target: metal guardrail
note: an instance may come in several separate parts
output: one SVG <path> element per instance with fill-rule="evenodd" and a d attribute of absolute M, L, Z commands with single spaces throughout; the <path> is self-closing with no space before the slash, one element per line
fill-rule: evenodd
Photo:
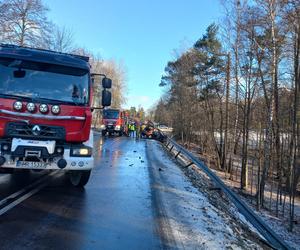
<path fill-rule="evenodd" d="M 280 238 L 262 219 L 258 217 L 250 207 L 243 201 L 239 198 L 237 194 L 228 187 L 227 187 L 225 183 L 199 159 L 186 149 L 180 145 L 176 143 L 173 139 L 167 138 L 166 145 L 170 152 L 176 147 L 177 152 L 174 158 L 176 158 L 181 154 L 183 155 L 191 161 L 186 167 L 187 167 L 193 164 L 205 172 L 210 178 L 227 196 L 233 203 L 239 211 L 258 231 L 266 240 L 271 247 L 275 249 L 293 249 L 289 245 Z M 172 147 L 168 148 L 169 144 Z"/>

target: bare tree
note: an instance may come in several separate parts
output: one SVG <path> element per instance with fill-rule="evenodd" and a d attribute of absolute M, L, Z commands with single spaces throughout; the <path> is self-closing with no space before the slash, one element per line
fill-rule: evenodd
<path fill-rule="evenodd" d="M 1 39 L 5 42 L 13 43 L 18 45 L 25 46 L 44 47 L 46 38 L 49 37 L 49 24 L 48 20 L 46 16 L 48 9 L 42 2 L 41 0 L 3 0 L 1 4 L 2 14 L 3 15 L 1 19 L 5 21 L 1 24 L 5 29 L 5 36 Z"/>
<path fill-rule="evenodd" d="M 210 162 L 213 156 L 217 167 L 221 165 L 221 170 L 228 170 L 222 166 L 226 160 L 236 173 L 235 180 L 239 180 L 242 192 L 252 196 L 251 201 L 256 201 L 257 209 L 266 208 L 274 212 L 276 216 L 284 216 L 287 209 L 289 216 L 291 230 L 295 219 L 294 201 L 299 190 L 300 168 L 300 68 L 299 64 L 300 44 L 300 9 L 299 0 L 223 0 L 227 15 L 225 36 L 217 36 L 219 42 L 212 46 L 215 41 L 208 33 L 198 40 L 198 55 L 196 60 L 189 59 L 188 68 L 195 68 L 191 71 L 184 70 L 182 62 L 191 49 L 184 52 L 174 61 L 167 63 L 166 74 L 163 78 L 168 92 L 156 106 L 155 119 L 163 122 L 170 119 L 174 123 L 175 135 L 185 143 L 188 139 L 199 146 L 202 156 Z M 215 63 L 222 58 L 216 55 L 224 54 L 224 47 L 226 52 L 230 52 L 233 66 L 227 72 L 234 76 L 231 82 L 226 81 L 226 66 L 225 61 L 221 62 L 220 67 Z M 197 81 L 195 95 L 187 91 L 189 87 L 187 79 L 193 75 Z M 187 130 L 191 131 L 192 137 L 187 136 Z M 227 82 L 236 84 L 227 84 L 231 89 L 225 87 Z M 195 112 L 196 116 L 186 113 Z M 289 206 L 284 205 L 289 202 Z"/>
<path fill-rule="evenodd" d="M 118 63 L 114 60 L 103 60 L 95 59 L 95 56 L 91 61 L 93 72 L 98 73 L 103 73 L 107 75 L 107 77 L 111 78 L 113 82 L 112 91 L 112 107 L 117 108 L 121 108 L 122 105 L 125 104 L 126 100 L 126 90 L 127 92 L 126 85 L 126 69 L 124 64 L 122 63 Z"/>
<path fill-rule="evenodd" d="M 74 51 L 74 46 L 75 48 L 74 41 L 74 35 L 72 31 L 65 26 L 61 27 L 54 25 L 53 26 L 50 39 L 49 48 L 50 49 L 60 52 L 70 52 Z"/>
<path fill-rule="evenodd" d="M 7 17 L 6 13 L 7 13 L 9 8 L 8 4 L 3 2 L 4 1 L 0 1 L 0 42 L 5 42 L 6 40 L 8 29 L 8 24 Z"/>

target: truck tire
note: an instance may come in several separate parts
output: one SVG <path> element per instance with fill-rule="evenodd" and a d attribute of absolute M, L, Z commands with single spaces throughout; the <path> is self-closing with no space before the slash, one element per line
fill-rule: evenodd
<path fill-rule="evenodd" d="M 72 185 L 76 187 L 82 187 L 86 185 L 89 179 L 91 172 L 91 170 L 82 170 L 78 171 L 74 170 L 76 171 L 70 171 L 69 174 L 69 180 Z"/>
<path fill-rule="evenodd" d="M 103 137 L 106 135 L 106 131 L 103 131 L 101 132 Z"/>
<path fill-rule="evenodd" d="M 123 132 L 121 131 L 117 134 L 120 136 L 124 135 L 123 134 Z"/>

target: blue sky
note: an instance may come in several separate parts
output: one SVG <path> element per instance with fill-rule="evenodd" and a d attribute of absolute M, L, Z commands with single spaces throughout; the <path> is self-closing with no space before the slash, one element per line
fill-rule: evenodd
<path fill-rule="evenodd" d="M 207 26 L 213 22 L 218 22 L 221 15 L 221 6 L 218 0 L 96 0 L 43 0 L 50 9 L 49 16 L 50 20 L 61 26 L 65 26 L 73 31 L 76 44 L 100 55 L 105 59 L 113 58 L 125 64 L 127 69 L 128 86 L 126 107 L 142 105 L 146 109 L 152 106 L 160 97 L 163 91 L 158 85 L 165 66 L 169 60 L 174 59 L 174 50 L 181 50 L 190 46 L 204 33 Z"/>

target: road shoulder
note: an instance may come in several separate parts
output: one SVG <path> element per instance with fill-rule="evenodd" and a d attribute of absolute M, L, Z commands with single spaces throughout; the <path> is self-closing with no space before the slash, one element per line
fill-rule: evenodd
<path fill-rule="evenodd" d="M 167 248 L 194 249 L 226 249 L 230 248 L 239 249 L 260 249 L 265 246 L 259 241 L 254 233 L 247 229 L 247 223 L 239 222 L 237 217 L 232 218 L 236 211 L 213 187 L 209 180 L 202 177 L 196 178 L 195 176 L 192 182 L 181 169 L 179 165 L 165 152 L 160 144 L 150 140 L 147 144 L 147 154 L 150 172 L 153 201 L 157 210 L 157 223 L 158 231 L 163 239 Z M 194 185 L 199 182 L 202 185 Z"/>

